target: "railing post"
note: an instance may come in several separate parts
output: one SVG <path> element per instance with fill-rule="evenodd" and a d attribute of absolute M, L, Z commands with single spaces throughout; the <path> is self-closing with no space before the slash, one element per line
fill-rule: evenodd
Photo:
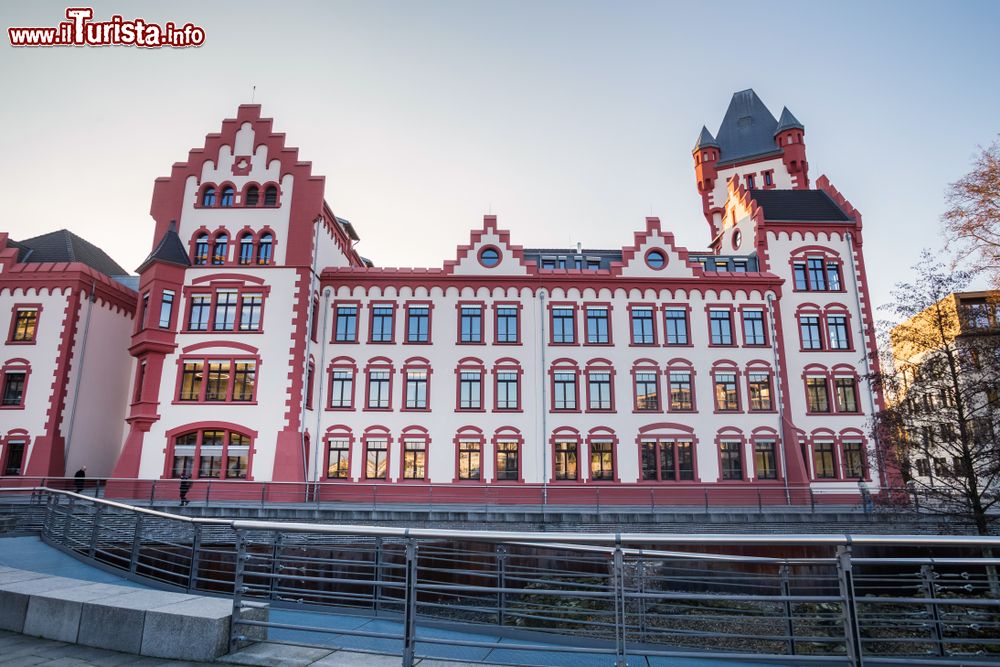
<path fill-rule="evenodd" d="M 626 633 L 624 581 L 624 556 L 621 547 L 617 545 L 613 557 L 613 574 L 615 609 L 615 634 L 616 654 L 615 667 L 627 667 L 626 648 Z"/>
<path fill-rule="evenodd" d="M 809 488 L 811 513 L 815 513 L 815 494 L 813 490 Z"/>
<path fill-rule="evenodd" d="M 495 549 L 497 568 L 497 624 L 503 626 L 505 622 L 506 600 L 506 563 L 508 551 L 507 545 L 503 544 L 498 544 Z"/>
<path fill-rule="evenodd" d="M 272 546 L 269 591 L 269 599 L 276 599 L 276 591 L 278 584 L 278 575 L 283 568 L 280 563 L 283 537 L 283 533 L 277 532 L 275 535 Z"/>
<path fill-rule="evenodd" d="M 239 643 L 246 638 L 240 634 L 237 622 L 241 617 L 245 562 L 247 559 L 244 529 L 237 529 L 235 539 L 236 555 L 233 596 L 233 607 L 230 625 L 230 639 L 229 643 L 230 653 L 238 648 Z"/>
<path fill-rule="evenodd" d="M 133 543 L 131 549 L 129 571 L 134 575 L 137 571 L 137 567 L 141 544 L 141 538 L 143 519 L 142 513 L 136 513 L 136 519 L 134 529 Z"/>
<path fill-rule="evenodd" d="M 709 513 L 709 493 L 708 488 L 704 489 L 704 500 L 705 514 Z"/>
<path fill-rule="evenodd" d="M 95 557 L 99 535 L 100 525 L 100 520 L 103 510 L 103 505 L 97 504 L 93 516 L 91 538 L 88 553 L 89 557 L 93 559 Z"/>
<path fill-rule="evenodd" d="M 69 534 L 71 521 L 74 515 L 75 501 L 74 497 L 70 496 L 64 520 L 63 529 L 63 545 L 69 547 Z"/>
<path fill-rule="evenodd" d="M 381 610 L 383 587 L 383 537 L 375 537 L 375 558 L 373 578 L 373 607 L 377 615 Z"/>
<path fill-rule="evenodd" d="M 857 612 L 851 558 L 851 546 L 840 546 L 837 551 L 838 577 L 841 597 L 844 610 L 844 628 L 848 663 L 853 667 L 863 667 L 863 652 Z"/>
<path fill-rule="evenodd" d="M 417 598 L 417 546 L 414 538 L 408 538 L 406 548 L 405 604 L 402 667 L 413 667 L 415 654 L 415 622 Z"/>
<path fill-rule="evenodd" d="M 645 600 L 646 586 L 646 567 L 644 558 L 640 556 L 637 562 L 637 587 L 639 594 L 638 602 L 639 624 L 639 641 L 642 642 L 646 640 L 647 629 L 646 616 L 646 604 Z"/>
<path fill-rule="evenodd" d="M 201 528 L 200 524 L 193 524 L 193 531 L 192 544 L 191 548 L 192 552 L 190 563 L 188 586 L 188 591 L 193 591 L 197 589 L 198 577 L 198 573 L 200 568 Z"/>
<path fill-rule="evenodd" d="M 794 625 L 792 613 L 792 604 L 790 599 L 791 595 L 789 566 L 786 562 L 779 566 L 780 586 L 781 596 L 785 598 L 783 606 L 786 624 L 786 630 L 788 637 L 788 651 L 790 655 L 796 655 L 796 645 L 794 637 Z"/>
<path fill-rule="evenodd" d="M 942 628 L 939 610 L 936 600 L 936 587 L 934 580 L 936 576 L 931 565 L 923 565 L 921 568 L 921 576 L 925 594 L 927 598 L 932 601 L 927 605 L 927 611 L 932 624 L 932 635 L 935 646 L 935 650 L 937 655 L 942 657 L 946 655 L 943 637 Z"/>

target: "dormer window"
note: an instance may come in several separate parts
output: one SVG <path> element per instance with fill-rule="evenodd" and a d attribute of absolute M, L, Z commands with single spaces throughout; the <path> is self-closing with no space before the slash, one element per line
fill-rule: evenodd
<path fill-rule="evenodd" d="M 264 205 L 269 207 L 273 207 L 277 205 L 278 190 L 276 186 L 271 185 L 265 189 L 264 198 Z"/>
<path fill-rule="evenodd" d="M 233 187 L 227 185 L 222 191 L 222 195 L 220 205 L 223 207 L 232 207 L 234 204 L 235 192 Z"/>
<path fill-rule="evenodd" d="M 258 186 L 251 186 L 247 189 L 244 202 L 244 206 L 251 207 L 255 207 L 258 205 L 260 192 Z"/>
<path fill-rule="evenodd" d="M 204 189 L 202 196 L 202 200 L 201 205 L 204 207 L 214 207 L 216 202 L 216 190 L 213 186 L 209 186 Z"/>
<path fill-rule="evenodd" d="M 194 254 L 194 265 L 204 265 L 208 264 L 209 244 L 209 237 L 207 233 L 203 233 L 198 236 L 195 241 Z M 213 191 L 213 199 L 214 197 L 214 189 Z"/>

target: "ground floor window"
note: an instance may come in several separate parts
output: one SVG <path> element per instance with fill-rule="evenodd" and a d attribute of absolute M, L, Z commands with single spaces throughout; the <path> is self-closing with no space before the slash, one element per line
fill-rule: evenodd
<path fill-rule="evenodd" d="M 426 475 L 426 456 L 427 442 L 421 439 L 412 438 L 408 438 L 403 440 L 403 478 L 421 480 L 425 479 Z"/>
<path fill-rule="evenodd" d="M 240 432 L 222 429 L 201 429 L 183 433 L 174 437 L 171 477 L 180 478 L 184 476 L 201 479 L 246 479 L 248 473 L 250 452 L 250 437 Z"/>
<path fill-rule="evenodd" d="M 693 442 L 688 440 L 663 440 L 649 439 L 641 442 L 641 475 L 643 481 L 689 481 L 694 480 L 694 467 Z"/>
<path fill-rule="evenodd" d="M 721 479 L 726 481 L 735 480 L 743 480 L 744 476 L 742 460 L 742 442 L 733 440 L 735 441 L 722 441 L 720 444 L 720 457 Z"/>
<path fill-rule="evenodd" d="M 844 475 L 846 479 L 859 479 L 865 476 L 865 466 L 863 445 L 860 441 L 843 442 Z"/>
<path fill-rule="evenodd" d="M 23 464 L 26 442 L 18 440 L 9 440 L 4 446 L 3 476 L 16 476 L 20 475 Z"/>
<path fill-rule="evenodd" d="M 496 477 L 498 481 L 516 481 L 520 479 L 519 462 L 519 443 L 515 440 L 498 440 L 496 446 Z"/>
<path fill-rule="evenodd" d="M 383 480 L 387 479 L 388 473 L 388 440 L 383 438 L 370 438 L 365 441 L 366 452 L 365 457 L 365 479 L 379 479 Z"/>
<path fill-rule="evenodd" d="M 350 442 L 348 438 L 333 438 L 328 441 L 328 461 L 327 478 L 332 479 L 345 479 L 350 477 Z"/>
<path fill-rule="evenodd" d="M 604 481 L 610 481 L 614 480 L 614 450 L 612 441 L 595 441 L 590 443 L 590 477 L 593 480 Z"/>
<path fill-rule="evenodd" d="M 458 452 L 458 480 L 473 480 L 478 481 L 482 479 L 481 463 L 482 453 L 480 441 L 467 440 L 459 441 Z"/>
<path fill-rule="evenodd" d="M 763 480 L 770 480 L 777 479 L 776 450 L 776 442 L 773 440 L 757 440 L 754 444 L 754 460 L 755 478 Z"/>
<path fill-rule="evenodd" d="M 555 480 L 571 480 L 576 481 L 578 478 L 578 443 L 574 441 L 557 441 L 555 444 L 554 463 L 553 461 Z"/>
<path fill-rule="evenodd" d="M 835 460 L 834 442 L 815 442 L 813 445 L 813 459 L 814 477 L 820 479 L 835 479 L 837 475 Z"/>

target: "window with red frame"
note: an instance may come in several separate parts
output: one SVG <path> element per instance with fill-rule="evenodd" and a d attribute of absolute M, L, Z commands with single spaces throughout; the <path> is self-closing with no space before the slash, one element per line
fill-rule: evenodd
<path fill-rule="evenodd" d="M 609 440 L 594 440 L 590 442 L 590 479 L 596 481 L 613 481 L 615 478 L 614 463 L 614 448 L 613 441 Z"/>
<path fill-rule="evenodd" d="M 691 411 L 694 409 L 692 372 L 687 370 L 672 370 L 668 372 L 669 390 L 669 409 L 672 411 Z"/>
<path fill-rule="evenodd" d="M 365 441 L 365 479 L 374 480 L 386 480 L 388 477 L 388 439 L 384 437 L 368 437 Z"/>
<path fill-rule="evenodd" d="M 719 445 L 720 449 L 721 478 L 726 481 L 736 481 L 744 479 L 742 448 L 742 443 L 738 440 L 722 440 Z"/>
<path fill-rule="evenodd" d="M 771 382 L 771 376 L 768 371 L 758 370 L 750 370 L 747 374 L 749 407 L 750 411 L 769 411 L 773 410 L 773 404 Z"/>
<path fill-rule="evenodd" d="M 38 318 L 38 308 L 26 308 L 18 307 L 15 311 L 13 328 L 11 332 L 11 342 L 30 342 L 35 341 Z"/>
<path fill-rule="evenodd" d="M 602 369 L 598 370 L 588 370 L 587 375 L 588 403 L 588 410 L 593 411 L 608 411 L 612 409 L 612 373 L 610 369 Z"/>
<path fill-rule="evenodd" d="M 459 343 L 483 343 L 483 310 L 482 306 L 476 305 L 464 305 L 460 307 L 460 312 Z"/>
<path fill-rule="evenodd" d="M 255 398 L 256 376 L 256 360 L 239 358 L 225 359 L 196 359 L 186 358 L 182 361 L 180 385 L 177 399 L 182 402 L 253 402 Z"/>
<path fill-rule="evenodd" d="M 777 479 L 776 448 L 776 441 L 773 439 L 757 439 L 754 443 L 754 467 L 756 479 L 769 480 Z"/>
<path fill-rule="evenodd" d="M 519 441 L 511 439 L 498 439 L 496 446 L 496 477 L 498 481 L 516 481 L 520 479 L 519 462 Z"/>
<path fill-rule="evenodd" d="M 480 481 L 482 477 L 481 462 L 482 464 L 482 446 L 480 440 L 471 440 L 461 439 L 458 444 L 457 463 L 458 468 L 457 475 L 459 480 L 469 480 Z"/>
<path fill-rule="evenodd" d="M 651 438 L 640 442 L 641 460 L 641 476 L 643 481 L 694 481 L 693 441 L 685 439 L 663 439 Z"/>
<path fill-rule="evenodd" d="M 638 370 L 634 372 L 634 391 L 635 409 L 638 411 L 660 411 L 660 406 L 658 370 Z"/>
<path fill-rule="evenodd" d="M 555 479 L 561 481 L 578 480 L 578 442 L 569 440 L 556 440 L 555 447 L 553 465 Z"/>
<path fill-rule="evenodd" d="M 349 409 L 353 408 L 354 395 L 354 384 L 355 374 L 353 369 L 341 369 L 335 368 L 331 370 L 331 379 L 330 400 L 329 407 L 335 409 Z"/>
<path fill-rule="evenodd" d="M 519 322 L 519 311 L 517 306 L 502 305 L 504 306 L 497 306 L 496 313 L 496 342 L 499 344 L 515 344 L 520 341 Z"/>
<path fill-rule="evenodd" d="M 429 376 L 427 368 L 415 368 L 405 370 L 405 407 L 409 410 L 424 410 L 428 408 L 428 390 Z"/>
<path fill-rule="evenodd" d="M 739 403 L 737 383 L 737 375 L 735 371 L 718 371 L 714 373 L 715 397 L 716 411 L 739 411 L 740 408 Z"/>
<path fill-rule="evenodd" d="M 26 440 L 9 439 L 3 447 L 5 459 L 3 465 L 2 474 L 5 476 L 19 476 L 23 467 L 26 444 Z"/>
<path fill-rule="evenodd" d="M 2 405 L 5 407 L 23 407 L 25 398 L 24 393 L 27 375 L 26 370 L 9 370 L 4 372 L 3 383 Z"/>
<path fill-rule="evenodd" d="M 852 377 L 834 376 L 834 384 L 837 412 L 842 413 L 854 413 L 859 412 L 857 384 L 856 379 Z"/>
<path fill-rule="evenodd" d="M 416 480 L 422 480 L 426 478 L 427 449 L 427 443 L 425 439 L 421 438 L 404 437 L 403 442 L 403 468 L 402 475 L 403 479 Z"/>
<path fill-rule="evenodd" d="M 637 345 L 653 345 L 655 341 L 653 311 L 653 307 L 634 307 L 631 309 L 632 339 L 632 344 Z"/>
<path fill-rule="evenodd" d="M 569 411 L 577 409 L 577 373 L 573 370 L 557 370 L 553 372 L 553 389 L 552 406 L 553 410 L 562 410 Z"/>
<path fill-rule="evenodd" d="M 744 345 L 751 346 L 762 346 L 766 344 L 765 328 L 764 321 L 764 311 L 761 309 L 745 309 L 742 313 L 744 341 Z"/>
<path fill-rule="evenodd" d="M 520 375 L 516 369 L 498 369 L 495 371 L 496 395 L 496 410 L 520 410 L 520 393 L 519 389 Z"/>
<path fill-rule="evenodd" d="M 483 373 L 481 369 L 459 369 L 459 396 L 458 409 L 463 410 L 479 410 L 483 409 Z"/>
<path fill-rule="evenodd" d="M 350 477 L 350 438 L 338 436 L 330 438 L 328 441 L 327 479 L 346 479 Z"/>
<path fill-rule="evenodd" d="M 250 437 L 239 432 L 221 428 L 208 428 L 190 431 L 173 437 L 173 458 L 171 468 L 171 478 L 180 478 L 184 476 L 199 479 L 245 479 L 248 473 L 250 456 Z"/>

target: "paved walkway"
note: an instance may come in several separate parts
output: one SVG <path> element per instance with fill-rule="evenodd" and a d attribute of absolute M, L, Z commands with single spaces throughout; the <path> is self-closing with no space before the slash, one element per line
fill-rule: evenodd
<path fill-rule="evenodd" d="M 389 667 L 401 664 L 402 640 L 342 634 L 351 630 L 402 636 L 402 624 L 397 621 L 346 614 L 297 611 L 292 609 L 271 607 L 270 620 L 275 623 L 325 628 L 325 633 L 268 628 L 269 642 L 258 644 L 223 658 L 221 664 L 299 666 Z M 565 651 L 566 645 L 552 644 L 551 650 L 528 651 L 502 647 L 517 643 L 510 639 L 486 633 L 462 632 L 417 626 L 416 653 L 425 656 L 420 667 L 466 667 L 471 663 L 478 665 L 537 665 L 545 667 L 606 667 L 614 664 L 614 655 Z M 110 583 L 139 588 L 152 588 L 88 564 L 45 544 L 37 537 L 0 538 L 0 565 L 100 583 Z M 0 643 L 0 663 L 6 667 L 8 658 L 18 657 L 18 665 L 171 665 L 194 664 L 117 653 L 6 633 L 2 638 L 17 647 L 16 656 L 7 652 Z M 710 667 L 723 663 L 709 659 L 646 657 L 632 654 L 628 659 L 631 667 Z M 430 643 L 419 639 L 451 639 L 501 645 L 476 647 Z M 726 667 L 778 667 L 774 663 L 725 661 Z"/>

